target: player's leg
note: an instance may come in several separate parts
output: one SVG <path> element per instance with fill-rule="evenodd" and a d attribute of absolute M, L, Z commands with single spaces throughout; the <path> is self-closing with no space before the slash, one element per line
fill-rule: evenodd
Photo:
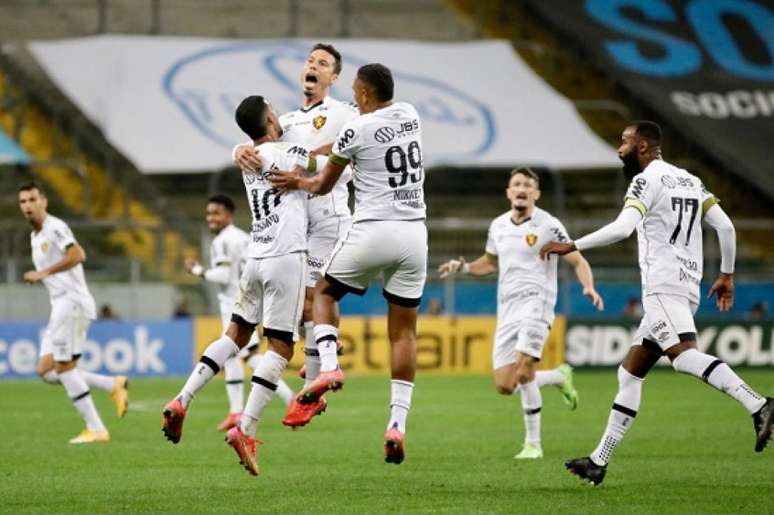
<path fill-rule="evenodd" d="M 514 457 L 517 459 L 529 459 L 542 458 L 543 454 L 541 443 L 541 422 L 542 396 L 536 380 L 536 368 L 539 359 L 520 350 L 517 354 L 517 360 L 515 364 L 515 378 L 519 386 L 525 429 L 524 445 L 522 451 Z"/>
<path fill-rule="evenodd" d="M 244 400 L 244 371 L 242 361 L 239 356 L 246 350 L 242 349 L 236 356 L 227 359 L 223 364 L 224 380 L 229 408 L 226 417 L 215 427 L 219 431 L 226 431 L 237 424 L 239 420 L 239 415 L 242 411 Z M 233 304 L 228 302 L 222 302 L 220 307 L 223 331 L 224 333 L 229 326 Z"/>
<path fill-rule="evenodd" d="M 314 286 L 305 288 L 305 298 L 302 319 L 304 343 L 304 351 L 305 357 L 301 375 L 304 379 L 306 387 L 318 376 L 320 369 L 320 358 L 314 334 L 313 307 Z"/>

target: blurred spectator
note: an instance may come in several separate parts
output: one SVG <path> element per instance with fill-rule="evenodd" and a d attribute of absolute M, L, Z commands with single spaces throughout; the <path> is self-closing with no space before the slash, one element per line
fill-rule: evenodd
<path fill-rule="evenodd" d="M 120 320 L 120 318 L 117 314 L 113 309 L 111 305 L 106 303 L 100 307 L 99 314 L 99 320 Z"/>
<path fill-rule="evenodd" d="M 191 314 L 187 304 L 187 300 L 183 299 L 177 305 L 173 314 L 173 318 L 190 318 Z"/>
<path fill-rule="evenodd" d="M 751 308 L 747 316 L 748 320 L 763 320 L 767 318 L 768 314 L 768 303 L 764 301 L 757 301 Z"/>
<path fill-rule="evenodd" d="M 628 318 L 639 319 L 643 317 L 643 312 L 641 302 L 638 297 L 630 297 L 627 302 L 624 308 L 624 316 Z"/>
<path fill-rule="evenodd" d="M 429 299 L 426 311 L 426 315 L 433 316 L 437 316 L 443 314 L 443 305 L 440 299 L 434 297 Z"/>

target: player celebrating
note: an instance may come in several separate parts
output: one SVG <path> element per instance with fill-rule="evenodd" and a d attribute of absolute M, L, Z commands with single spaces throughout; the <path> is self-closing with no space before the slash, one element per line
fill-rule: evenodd
<path fill-rule="evenodd" d="M 558 219 L 536 206 L 540 193 L 538 176 L 529 167 L 512 170 L 506 193 L 512 209 L 497 218 L 490 225 L 485 254 L 468 264 L 462 257 L 443 264 L 438 268 L 442 278 L 458 272 L 475 276 L 486 276 L 499 270 L 497 328 L 493 350 L 493 362 L 496 388 L 499 393 L 509 395 L 520 392 L 526 431 L 523 449 L 515 458 L 520 459 L 542 458 L 540 428 L 542 400 L 539 388 L 546 385 L 559 386 L 567 404 L 573 410 L 577 407 L 578 397 L 572 383 L 572 369 L 565 364 L 553 370 L 535 371 L 553 320 L 557 293 L 557 260 L 540 260 L 538 244 L 552 239 L 567 240 L 566 230 Z M 603 301 L 594 288 L 592 272 L 588 263 L 578 251 L 565 255 L 565 260 L 573 267 L 586 295 L 599 310 L 604 309 Z"/>
<path fill-rule="evenodd" d="M 303 96 L 303 107 L 280 116 L 279 120 L 282 128 L 281 141 L 301 144 L 305 147 L 327 154 L 336 136 L 343 125 L 358 115 L 357 109 L 349 103 L 337 101 L 329 96 L 330 90 L 341 72 L 342 62 L 340 53 L 331 45 L 319 43 L 312 48 L 302 69 L 300 78 Z M 345 235 L 351 224 L 351 216 L 348 204 L 347 184 L 351 179 L 351 171 L 347 167 L 329 193 L 309 196 L 308 213 L 309 225 L 307 237 L 308 251 L 306 293 L 303 315 L 305 338 L 305 365 L 303 371 L 306 386 L 317 377 L 320 367 L 320 359 L 313 333 L 312 300 L 314 288 L 330 256 L 337 241 Z M 317 402 L 295 406 L 292 415 L 285 416 L 283 423 L 290 426 L 302 426 L 326 408 L 325 399 L 321 397 Z M 236 147 L 234 154 L 235 159 L 242 169 L 252 170 L 261 165 L 254 144 L 250 143 Z"/>
<path fill-rule="evenodd" d="M 226 330 L 239 289 L 239 280 L 250 236 L 233 224 L 235 206 L 233 200 L 225 195 L 219 194 L 209 197 L 206 207 L 205 217 L 209 230 L 216 235 L 211 242 L 209 254 L 211 268 L 207 269 L 193 259 L 187 259 L 185 264 L 187 271 L 219 286 L 218 298 L 221 317 L 224 331 Z M 229 407 L 229 412 L 226 417 L 217 427 L 218 431 L 227 431 L 238 424 L 240 414 L 243 408 L 243 393 L 244 371 L 241 355 L 226 361 L 223 366 Z M 257 352 L 258 340 L 254 338 L 252 344 L 245 348 L 243 352 L 251 369 L 255 369 L 260 358 Z M 277 393 L 287 405 L 292 398 L 292 391 L 284 381 L 279 380 Z"/>
<path fill-rule="evenodd" d="M 253 219 L 251 236 L 245 269 L 240 280 L 240 289 L 226 333 L 207 347 L 178 396 L 165 407 L 163 430 L 166 437 L 175 444 L 180 440 L 184 418 L 194 395 L 216 374 L 226 361 L 247 345 L 257 325 L 262 323 L 269 350 L 263 356 L 254 372 L 252 389 L 240 418 L 240 424 L 228 431 L 226 440 L 235 450 L 246 469 L 253 475 L 258 475 L 255 437 L 258 419 L 277 388 L 281 375 L 292 355 L 303 304 L 306 267 L 307 195 L 302 192 L 281 192 L 269 183 L 270 169 L 316 170 L 316 158 L 302 146 L 276 142 L 280 133 L 279 121 L 261 96 L 251 96 L 241 102 L 236 112 L 237 123 L 254 141 L 259 148 L 265 166 L 254 172 L 243 171 L 243 179 Z"/>
<path fill-rule="evenodd" d="M 308 178 L 292 172 L 275 172 L 273 181 L 276 187 L 291 190 L 299 188 L 315 194 L 326 193 L 332 189 L 348 164 L 352 163 L 355 191 L 355 210 L 353 227 L 334 251 L 324 277 L 318 281 L 314 295 L 314 332 L 321 360 L 321 371 L 317 378 L 297 395 L 301 403 L 315 403 L 325 391 L 340 389 L 345 379 L 337 361 L 336 344 L 338 337 L 338 302 L 347 293 L 364 294 L 370 282 L 381 272 L 384 276 L 384 295 L 388 302 L 388 331 L 391 348 L 392 386 L 391 413 L 385 436 L 385 460 L 399 465 L 404 459 L 404 439 L 406 419 L 410 408 L 416 365 L 416 318 L 426 277 L 427 248 L 420 119 L 414 107 L 404 102 L 393 102 L 394 83 L 390 70 L 381 64 L 367 64 L 358 70 L 353 86 L 354 97 L 362 115 L 343 126 L 337 138 L 328 162 L 320 174 Z"/>
<path fill-rule="evenodd" d="M 36 270 L 24 273 L 24 280 L 30 283 L 43 282 L 50 296 L 51 312 L 48 324 L 42 336 L 38 372 L 45 382 L 52 384 L 61 383 L 74 405 L 85 421 L 86 427 L 79 435 L 68 441 L 72 444 L 110 442 L 110 436 L 97 411 L 89 390 L 90 385 L 111 392 L 112 399 L 116 402 L 119 417 L 124 417 L 128 404 L 127 378 L 123 376 L 109 376 L 97 374 L 76 368 L 91 320 L 96 318 L 95 302 L 86 284 L 82 264 L 85 260 L 85 253 L 64 221 L 47 213 L 47 198 L 41 187 L 34 183 L 27 183 L 18 189 L 19 207 L 33 229 L 31 236 L 32 258 Z"/>
<path fill-rule="evenodd" d="M 706 190 L 699 178 L 661 159 L 661 128 L 652 121 L 630 123 L 623 132 L 618 154 L 624 164 L 624 174 L 631 180 L 624 202 L 624 208 L 614 222 L 574 242 L 550 242 L 541 249 L 541 257 L 608 245 L 627 238 L 636 227 L 638 236 L 644 315 L 631 347 L 618 371 L 619 386 L 602 440 L 590 456 L 566 461 L 565 466 L 569 471 L 597 485 L 603 481 L 612 453 L 634 421 L 640 404 L 642 384 L 648 372 L 662 355 L 666 355 L 676 371 L 696 376 L 738 401 L 752 416 L 756 436 L 755 451 L 761 453 L 770 439 L 774 414 L 774 399 L 763 397 L 751 389 L 728 365 L 696 348 L 696 330 L 693 318 L 699 303 L 703 264 L 702 247 L 702 218 L 717 232 L 721 253 L 720 275 L 710 289 L 709 296 L 717 295 L 717 307 L 721 312 L 732 308 L 734 291 L 733 276 L 736 246 L 734 226 L 714 196 Z"/>

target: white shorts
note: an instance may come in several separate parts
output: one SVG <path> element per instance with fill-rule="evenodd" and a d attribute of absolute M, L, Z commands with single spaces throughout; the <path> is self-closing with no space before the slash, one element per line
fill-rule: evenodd
<path fill-rule="evenodd" d="M 493 367 L 495 370 L 515 363 L 517 359 L 517 351 L 540 360 L 544 346 L 550 330 L 548 323 L 540 320 L 523 319 L 517 322 L 508 324 L 498 324 L 496 331 L 492 354 Z"/>
<path fill-rule="evenodd" d="M 642 301 L 644 314 L 643 318 L 635 335 L 632 345 L 642 345 L 644 341 L 646 346 L 657 345 L 663 352 L 683 340 L 696 340 L 696 329 L 693 316 L 699 305 L 682 296 L 667 294 L 652 294 L 644 297 Z"/>
<path fill-rule="evenodd" d="M 78 305 L 66 300 L 62 300 L 53 305 L 48 323 L 43 333 L 39 355 L 41 357 L 48 354 L 52 354 L 55 362 L 67 362 L 78 358 L 82 353 L 88 329 L 91 321 Z"/>
<path fill-rule="evenodd" d="M 321 223 L 309 228 L 307 235 L 308 256 L 307 259 L 307 275 L 306 286 L 312 288 L 316 285 L 317 281 L 321 277 L 338 242 L 344 238 L 352 225 L 350 217 L 333 217 L 326 223 Z"/>
<path fill-rule="evenodd" d="M 248 259 L 240 280 L 240 291 L 232 313 L 252 324 L 263 324 L 263 331 L 265 336 L 276 338 L 290 343 L 298 340 L 298 327 L 301 316 L 305 294 L 306 253 L 298 252 L 281 256 L 258 259 Z"/>
<path fill-rule="evenodd" d="M 389 302 L 406 307 L 415 307 L 419 305 L 426 280 L 427 256 L 427 231 L 424 221 L 366 221 L 353 224 L 346 237 L 336 247 L 324 274 L 357 295 L 363 295 L 371 282 L 382 272 L 384 281 L 384 295 Z"/>

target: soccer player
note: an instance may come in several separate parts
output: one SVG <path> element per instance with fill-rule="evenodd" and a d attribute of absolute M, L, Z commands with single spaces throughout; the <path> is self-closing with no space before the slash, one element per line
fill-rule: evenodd
<path fill-rule="evenodd" d="M 717 296 L 717 309 L 727 311 L 732 307 L 734 291 L 733 276 L 736 247 L 735 232 L 732 222 L 699 178 L 661 159 L 661 128 L 651 120 L 630 123 L 622 132 L 622 142 L 618 150 L 624 173 L 631 181 L 624 199 L 624 207 L 616 220 L 600 229 L 573 242 L 550 242 L 541 249 L 541 256 L 561 254 L 608 245 L 626 238 L 637 228 L 644 315 L 631 347 L 618 370 L 618 389 L 602 439 L 590 456 L 566 461 L 565 466 L 569 471 L 597 485 L 603 481 L 612 453 L 633 423 L 638 412 L 644 378 L 661 356 L 666 355 L 676 371 L 694 375 L 736 400 L 752 415 L 756 439 L 754 450 L 759 453 L 765 448 L 770 437 L 774 415 L 774 399 L 759 395 L 719 359 L 698 350 L 693 316 L 699 304 L 703 265 L 702 244 L 702 219 L 716 231 L 721 252 L 720 274 L 708 293 Z"/>
<path fill-rule="evenodd" d="M 282 128 L 282 141 L 300 144 L 307 148 L 327 154 L 336 136 L 344 124 L 358 116 L 358 110 L 352 105 L 329 97 L 330 90 L 341 72 L 342 60 L 340 53 L 331 45 L 319 43 L 312 48 L 302 69 L 300 79 L 303 97 L 303 107 L 280 116 L 279 120 Z M 307 386 L 315 379 L 320 369 L 320 358 L 313 332 L 312 299 L 315 286 L 338 240 L 344 236 L 351 226 L 351 215 L 348 204 L 349 195 L 347 185 L 351 178 L 351 172 L 348 166 L 329 193 L 310 195 L 308 203 L 308 214 L 309 224 L 307 237 L 308 253 L 307 266 L 308 272 L 303 317 L 305 340 L 305 364 L 301 372 Z M 292 427 L 304 426 L 313 416 L 325 410 L 327 404 L 323 396 L 317 402 L 296 406 L 291 413 L 283 419 L 283 423 Z M 252 170 L 261 164 L 254 144 L 250 143 L 235 147 L 234 158 L 242 169 Z"/>
<path fill-rule="evenodd" d="M 219 194 L 209 197 L 206 207 L 205 219 L 209 229 L 215 236 L 210 244 L 209 257 L 211 266 L 208 270 L 191 258 L 187 259 L 185 265 L 188 272 L 218 285 L 219 290 L 217 294 L 224 333 L 227 328 L 239 289 L 239 281 L 249 240 L 249 235 L 233 224 L 235 205 L 232 199 L 226 195 Z M 250 344 L 237 356 L 226 361 L 223 367 L 230 412 L 217 427 L 217 431 L 227 431 L 238 424 L 240 414 L 243 408 L 243 393 L 244 371 L 242 357 L 247 358 L 246 362 L 251 369 L 255 369 L 260 358 L 257 352 L 259 341 L 254 337 Z M 277 394 L 288 405 L 294 393 L 285 382 L 279 380 Z"/>
<path fill-rule="evenodd" d="M 559 220 L 535 205 L 541 194 L 538 175 L 529 168 L 516 168 L 511 173 L 506 193 L 512 209 L 498 217 L 490 224 L 485 254 L 468 264 L 463 257 L 443 264 L 438 268 L 442 279 L 453 272 L 482 277 L 499 271 L 497 327 L 493 349 L 493 362 L 496 390 L 505 396 L 520 392 L 526 432 L 523 449 L 515 459 L 534 459 L 543 457 L 540 430 L 542 401 L 540 386 L 555 385 L 559 387 L 570 410 L 577 408 L 578 396 L 572 382 L 572 370 L 566 363 L 553 370 L 535 371 L 553 320 L 557 293 L 557 259 L 541 260 L 539 254 L 540 244 L 556 239 L 563 241 L 567 240 L 567 232 Z M 604 309 L 603 299 L 595 292 L 591 268 L 580 252 L 572 252 L 564 258 L 574 269 L 584 293 L 599 310 Z"/>
<path fill-rule="evenodd" d="M 77 436 L 68 441 L 72 444 L 110 442 L 110 436 L 97 411 L 90 393 L 90 386 L 111 392 L 111 397 L 116 404 L 119 417 L 124 417 L 128 406 L 128 379 L 124 376 L 109 376 L 78 369 L 77 365 L 91 320 L 96 319 L 96 308 L 94 300 L 87 286 L 82 265 L 86 257 L 83 248 L 77 243 L 71 230 L 64 221 L 47 213 L 47 198 L 42 188 L 35 183 L 27 183 L 18 188 L 18 200 L 21 211 L 32 227 L 31 239 L 32 259 L 36 270 L 24 273 L 24 280 L 30 283 L 42 282 L 49 293 L 51 308 L 49 321 L 42 337 L 38 367 L 38 373 L 46 383 L 62 385 L 86 424 L 86 428 Z"/>
<path fill-rule="evenodd" d="M 265 407 L 276 391 L 281 375 L 292 356 L 304 300 L 306 267 L 307 195 L 299 191 L 280 191 L 269 182 L 272 169 L 316 170 L 316 157 L 300 145 L 277 142 L 280 131 L 279 122 L 266 101 L 261 96 L 251 96 L 242 101 L 236 111 L 236 120 L 241 129 L 253 139 L 261 154 L 263 166 L 254 172 L 243 171 L 243 179 L 253 220 L 246 265 L 240 280 L 238 297 L 232 311 L 231 322 L 223 335 L 208 346 L 177 397 L 165 406 L 163 413 L 164 421 L 162 429 L 166 437 L 174 443 L 179 442 L 186 412 L 195 394 L 216 374 L 226 361 L 247 345 L 257 325 L 262 323 L 269 350 L 262 357 L 252 376 L 253 385 L 238 425 L 227 432 L 226 440 L 235 450 L 246 469 L 255 476 L 259 472 L 256 455 L 257 423 Z"/>
<path fill-rule="evenodd" d="M 336 344 L 338 337 L 338 302 L 347 293 L 364 294 L 370 282 L 381 272 L 384 278 L 383 294 L 388 303 L 388 335 L 391 346 L 391 413 L 385 436 L 385 461 L 398 464 L 403 461 L 406 420 L 410 408 L 416 367 L 416 319 L 426 277 L 427 239 L 420 120 L 414 107 L 404 102 L 393 102 L 394 84 L 390 70 L 381 64 L 367 64 L 358 69 L 352 92 L 362 115 L 343 126 L 324 169 L 312 178 L 289 172 L 275 172 L 273 182 L 278 188 L 292 190 L 299 188 L 315 194 L 327 193 L 332 189 L 348 164 L 352 164 L 355 190 L 354 225 L 334 251 L 323 278 L 318 280 L 313 299 L 314 332 L 321 360 L 321 371 L 315 380 L 301 391 L 297 397 L 302 404 L 316 402 L 324 392 L 341 388 L 345 379 L 338 364 Z"/>

